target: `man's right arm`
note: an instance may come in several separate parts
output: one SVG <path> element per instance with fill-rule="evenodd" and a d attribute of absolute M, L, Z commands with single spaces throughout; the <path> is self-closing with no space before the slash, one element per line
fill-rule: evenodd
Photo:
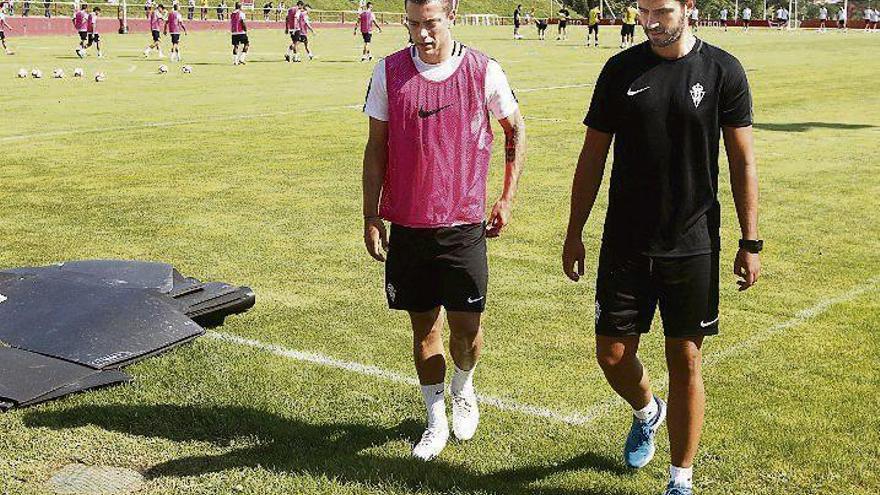
<path fill-rule="evenodd" d="M 585 251 L 582 239 L 583 230 L 597 196 L 604 172 L 605 164 L 612 140 L 613 134 L 602 132 L 588 126 L 573 181 L 569 222 L 562 255 L 563 271 L 572 280 L 577 282 L 584 273 L 584 265 Z"/>
<path fill-rule="evenodd" d="M 384 223 L 379 215 L 379 203 L 387 161 L 388 122 L 369 117 L 369 137 L 364 151 L 362 180 L 363 192 L 364 240 L 368 253 L 377 261 L 384 262 L 388 244 L 387 235 Z"/>

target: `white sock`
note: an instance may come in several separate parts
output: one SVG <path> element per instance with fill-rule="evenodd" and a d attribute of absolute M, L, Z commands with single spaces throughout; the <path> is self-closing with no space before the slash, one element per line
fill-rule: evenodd
<path fill-rule="evenodd" d="M 240 56 L 240 62 L 244 62 L 247 54 L 247 52 L 242 52 Z"/>
<path fill-rule="evenodd" d="M 234 64 L 238 64 L 239 60 L 239 56 L 238 53 L 234 53 L 233 56 L 233 58 Z"/>
<path fill-rule="evenodd" d="M 463 370 L 455 366 L 453 376 L 451 382 L 451 393 L 457 395 L 463 392 L 468 393 L 473 393 L 473 377 L 476 365 L 469 370 Z"/>
<path fill-rule="evenodd" d="M 685 468 L 681 468 L 670 464 L 670 482 L 673 486 L 681 488 L 691 488 L 692 486 L 693 467 Z"/>
<path fill-rule="evenodd" d="M 425 402 L 427 414 L 427 427 L 430 429 L 448 429 L 445 402 L 445 385 L 442 381 L 441 383 L 430 385 L 422 385 L 421 390 Z"/>
<path fill-rule="evenodd" d="M 648 405 L 643 408 L 639 410 L 634 410 L 635 417 L 642 421 L 648 420 L 658 413 L 659 409 L 656 400 L 652 397 Z"/>

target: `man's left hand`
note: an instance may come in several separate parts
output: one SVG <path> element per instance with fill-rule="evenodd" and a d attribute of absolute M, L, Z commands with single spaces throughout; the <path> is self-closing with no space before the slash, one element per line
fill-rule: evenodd
<path fill-rule="evenodd" d="M 736 281 L 739 286 L 739 291 L 744 291 L 756 283 L 759 277 L 761 269 L 760 256 L 756 253 L 752 253 L 744 249 L 739 249 L 734 264 L 734 274 L 741 279 Z"/>
<path fill-rule="evenodd" d="M 486 235 L 490 238 L 498 237 L 503 229 L 510 223 L 512 205 L 510 201 L 502 199 L 500 199 L 494 204 L 487 225 L 487 230 Z"/>

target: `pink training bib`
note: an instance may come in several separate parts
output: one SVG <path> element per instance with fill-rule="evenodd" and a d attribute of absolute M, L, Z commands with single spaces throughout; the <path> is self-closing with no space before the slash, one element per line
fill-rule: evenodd
<path fill-rule="evenodd" d="M 360 31 L 363 33 L 372 33 L 372 22 L 374 18 L 372 11 L 364 11 L 359 14 Z"/>
<path fill-rule="evenodd" d="M 180 34 L 180 25 L 181 15 L 178 11 L 173 11 L 169 13 L 168 22 L 168 29 L 170 34 Z"/>
<path fill-rule="evenodd" d="M 385 59 L 389 111 L 388 132 L 388 158 L 380 206 L 380 216 L 394 223 L 409 227 L 430 228 L 482 222 L 485 215 L 486 183 L 493 139 L 485 98 L 485 82 L 488 56 L 468 48 L 459 67 L 449 78 L 440 82 L 431 81 L 420 75 L 412 58 L 413 47 L 396 52 Z"/>
<path fill-rule="evenodd" d="M 236 10 L 231 13 L 230 18 L 230 27 L 232 34 L 240 34 L 244 32 L 242 20 L 242 14 L 240 10 Z"/>

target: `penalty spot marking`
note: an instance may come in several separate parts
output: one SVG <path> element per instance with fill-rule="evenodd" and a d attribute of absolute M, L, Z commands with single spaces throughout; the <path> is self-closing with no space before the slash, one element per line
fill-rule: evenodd
<path fill-rule="evenodd" d="M 256 349 L 279 357 L 348 371 L 406 385 L 419 386 L 417 378 L 370 365 L 338 359 L 315 352 L 300 351 L 223 332 L 209 331 L 205 336 L 219 341 Z M 876 289 L 880 281 L 880 276 L 875 276 L 864 283 L 840 295 L 820 301 L 813 306 L 799 311 L 792 318 L 761 331 L 738 343 L 709 355 L 704 358 L 704 368 L 718 363 L 736 355 L 785 331 L 823 314 L 835 305 L 850 301 Z M 556 421 L 576 426 L 583 426 L 596 421 L 609 414 L 625 402 L 615 394 L 593 406 L 585 412 L 566 412 L 525 404 L 495 396 L 478 394 L 481 403 L 502 410 Z M 666 380 L 656 382 L 655 388 L 666 388 Z"/>

